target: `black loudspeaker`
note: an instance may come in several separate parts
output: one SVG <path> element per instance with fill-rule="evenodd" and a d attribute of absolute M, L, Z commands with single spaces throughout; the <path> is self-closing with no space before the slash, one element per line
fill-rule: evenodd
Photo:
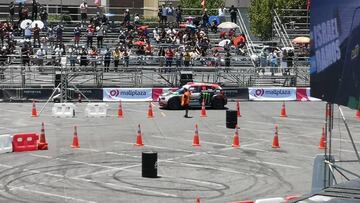
<path fill-rule="evenodd" d="M 233 110 L 227 110 L 226 113 L 226 127 L 228 128 L 232 128 L 234 129 L 236 127 L 237 123 L 237 111 Z"/>
<path fill-rule="evenodd" d="M 142 177 L 153 178 L 157 178 L 157 170 L 158 166 L 157 161 L 157 152 L 142 152 Z"/>

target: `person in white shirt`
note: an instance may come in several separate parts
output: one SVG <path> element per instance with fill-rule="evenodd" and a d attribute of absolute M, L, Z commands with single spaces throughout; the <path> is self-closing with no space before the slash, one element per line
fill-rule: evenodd
<path fill-rule="evenodd" d="M 63 51 L 63 50 L 60 45 L 57 45 L 57 46 L 54 51 L 55 53 L 55 61 L 56 65 L 60 65 L 61 58 Z"/>
<path fill-rule="evenodd" d="M 85 25 L 86 24 L 87 16 L 87 10 L 88 6 L 85 0 L 82 1 L 84 2 L 80 4 L 81 21 L 81 26 Z"/>
<path fill-rule="evenodd" d="M 159 43 L 160 39 L 160 37 L 159 32 L 157 26 L 153 31 L 153 36 L 157 43 Z"/>
<path fill-rule="evenodd" d="M 225 13 L 226 11 L 224 7 L 225 6 L 220 6 L 222 7 L 218 9 L 218 16 L 220 20 L 220 22 L 225 22 L 226 21 L 225 17 Z"/>
<path fill-rule="evenodd" d="M 42 46 L 41 47 L 41 48 L 37 50 L 36 54 L 37 64 L 38 66 L 42 66 L 44 61 L 45 55 L 46 57 L 46 52 Z"/>
<path fill-rule="evenodd" d="M 25 37 L 23 38 L 28 39 L 30 40 L 32 35 L 32 33 L 31 24 L 29 23 L 27 23 L 27 24 L 24 31 L 24 35 Z"/>
<path fill-rule="evenodd" d="M 140 19 L 139 14 L 136 13 L 134 19 L 134 24 L 136 25 L 140 25 Z"/>
<path fill-rule="evenodd" d="M 103 39 L 105 32 L 103 25 L 100 25 L 102 26 L 96 28 L 97 40 L 97 45 L 98 49 L 101 49 L 103 45 Z"/>

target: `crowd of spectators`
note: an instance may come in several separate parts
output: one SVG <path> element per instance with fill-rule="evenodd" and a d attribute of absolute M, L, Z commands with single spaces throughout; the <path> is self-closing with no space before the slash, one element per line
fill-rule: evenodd
<path fill-rule="evenodd" d="M 219 66 L 222 58 L 226 67 L 230 66 L 231 56 L 239 52 L 230 52 L 234 47 L 243 49 L 246 39 L 244 34 L 238 35 L 234 29 L 227 32 L 222 31 L 218 33 L 217 25 L 221 22 L 225 22 L 225 12 L 229 10 L 233 23 L 236 18 L 235 8 L 226 9 L 222 6 L 218 11 L 219 22 L 209 22 L 209 17 L 205 9 L 200 18 L 184 18 L 181 6 L 174 8 L 171 3 L 160 7 L 158 12 L 159 22 L 158 26 L 151 31 L 141 20 L 139 13 L 131 14 L 129 10 L 125 10 L 121 24 L 114 29 L 106 15 L 99 9 L 90 19 L 88 13 L 88 6 L 85 0 L 79 6 L 81 22 L 73 29 L 73 42 L 64 42 L 64 25 L 60 23 L 49 25 L 47 10 L 37 0 L 33 0 L 29 5 L 20 3 L 15 5 L 12 1 L 9 5 L 9 20 L 0 23 L 0 38 L 1 42 L 0 57 L 0 63 L 5 64 L 11 62 L 11 56 L 17 54 L 21 56 L 21 62 L 24 66 L 39 65 L 61 65 L 64 60 L 76 71 L 75 66 L 91 66 L 104 65 L 104 71 L 118 71 L 119 66 L 129 66 L 130 59 L 134 56 L 152 56 L 161 67 L 188 67 L 192 65 L 194 60 L 200 60 L 204 65 Z M 222 47 L 213 47 L 210 41 L 209 33 L 219 34 L 219 38 L 232 40 L 236 37 L 242 37 L 241 41 L 235 44 L 227 43 Z M 110 45 L 103 41 L 109 33 L 114 33 L 118 33 L 117 42 Z M 28 19 L 34 21 L 41 20 L 44 26 L 29 23 L 23 26 L 22 22 Z M 206 57 L 211 58 L 211 61 L 204 61 Z M 167 72 L 169 68 L 161 70 Z M 19 37 L 23 39 L 14 40 Z"/>

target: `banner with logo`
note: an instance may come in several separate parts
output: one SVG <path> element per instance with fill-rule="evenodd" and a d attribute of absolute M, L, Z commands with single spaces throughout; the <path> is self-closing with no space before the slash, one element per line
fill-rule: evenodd
<path fill-rule="evenodd" d="M 104 88 L 103 91 L 103 101 L 148 101 L 152 101 L 152 88 Z"/>
<path fill-rule="evenodd" d="M 296 89 L 295 87 L 291 87 L 287 88 L 283 87 L 275 88 L 277 87 L 249 87 L 249 100 L 258 101 L 291 101 L 296 100 Z"/>

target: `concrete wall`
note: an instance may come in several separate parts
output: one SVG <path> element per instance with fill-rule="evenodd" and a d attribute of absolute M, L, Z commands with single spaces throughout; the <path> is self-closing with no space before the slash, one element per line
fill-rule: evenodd
<path fill-rule="evenodd" d="M 159 3 L 158 0 L 144 0 L 144 17 L 155 17 L 157 16 L 158 8 Z"/>

